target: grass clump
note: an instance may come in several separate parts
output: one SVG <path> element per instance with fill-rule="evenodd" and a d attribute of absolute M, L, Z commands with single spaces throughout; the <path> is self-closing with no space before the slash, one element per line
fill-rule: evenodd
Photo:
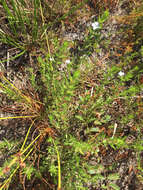
<path fill-rule="evenodd" d="M 18 52 L 15 56 L 11 57 L 10 60 L 12 60 L 26 53 L 27 51 L 31 55 L 39 54 L 47 51 L 48 33 L 55 33 L 55 29 L 57 33 L 59 33 L 58 28 L 64 27 L 64 21 L 70 17 L 75 14 L 76 10 L 80 8 L 85 4 L 87 0 L 85 2 L 81 2 L 77 3 L 73 1 L 68 1 L 68 2 L 57 0 L 53 3 L 52 1 L 47 4 L 46 0 L 43 1 L 37 0 L 30 1 L 28 2 L 24 0 L 20 1 L 13 0 L 11 1 L 3 0 L 5 1 L 0 1 L 0 5 L 2 10 L 1 14 L 3 27 L 0 30 L 0 41 L 5 44 L 11 45 L 12 47 L 16 47 Z M 7 60 L 2 60 L 3 63 Z"/>

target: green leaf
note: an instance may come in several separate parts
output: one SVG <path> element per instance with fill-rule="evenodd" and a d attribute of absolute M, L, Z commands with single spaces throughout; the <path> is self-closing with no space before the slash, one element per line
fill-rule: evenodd
<path fill-rule="evenodd" d="M 87 172 L 92 175 L 92 174 L 96 174 L 96 170 L 92 169 Z"/>
<path fill-rule="evenodd" d="M 124 80 L 127 81 L 131 79 L 132 79 L 133 75 L 131 72 L 129 72 L 125 75 Z"/>
<path fill-rule="evenodd" d="M 104 11 L 104 12 L 101 16 L 100 18 L 99 16 L 99 23 L 103 23 L 108 19 L 109 15 L 109 11 L 108 10 Z"/>
<path fill-rule="evenodd" d="M 80 70 L 78 70 L 74 72 L 73 77 L 75 79 L 79 78 L 80 74 Z"/>
<path fill-rule="evenodd" d="M 79 115 L 74 116 L 81 121 L 84 121 L 83 117 Z"/>
<path fill-rule="evenodd" d="M 115 190 L 120 190 L 120 187 L 113 183 L 110 183 L 109 186 L 113 188 Z"/>
<path fill-rule="evenodd" d="M 83 102 L 84 102 L 84 98 L 83 97 L 79 95 L 79 99 Z"/>
<path fill-rule="evenodd" d="M 116 66 L 113 66 L 110 71 L 113 75 L 114 74 L 120 71 L 120 68 Z"/>
<path fill-rule="evenodd" d="M 30 180 L 32 175 L 35 171 L 35 168 L 34 167 L 30 167 L 29 169 L 29 167 L 25 167 L 24 170 L 24 172 L 29 180 Z"/>
<path fill-rule="evenodd" d="M 110 174 L 107 178 L 110 180 L 118 180 L 120 178 L 119 174 L 115 173 L 116 174 Z"/>
<path fill-rule="evenodd" d="M 94 121 L 94 125 L 102 125 L 102 123 L 100 121 L 96 120 Z"/>
<path fill-rule="evenodd" d="M 100 129 L 97 127 L 93 127 L 95 128 L 92 128 L 91 127 L 90 132 L 99 132 Z"/>

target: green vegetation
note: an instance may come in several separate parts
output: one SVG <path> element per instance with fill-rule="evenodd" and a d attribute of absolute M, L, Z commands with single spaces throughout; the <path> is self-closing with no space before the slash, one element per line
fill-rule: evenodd
<path fill-rule="evenodd" d="M 10 64 L 14 65 L 18 57 L 28 54 L 31 59 L 27 64 L 23 66 L 28 87 L 19 89 L 11 80 L 6 77 L 5 72 L 0 72 L 0 86 L 1 94 L 7 97 L 7 104 L 14 104 L 19 113 L 9 116 L 0 118 L 0 122 L 10 119 L 16 120 L 19 119 L 23 120 L 27 126 L 27 131 L 24 141 L 20 142 L 9 139 L 3 139 L 0 143 L 0 147 L 1 153 L 10 152 L 9 157 L 0 168 L 0 190 L 7 189 L 12 189 L 12 185 L 19 182 L 19 189 L 26 189 L 26 185 L 34 181 L 40 184 L 39 189 L 76 190 L 88 190 L 90 185 L 94 188 L 111 189 L 116 190 L 120 189 L 119 185 L 114 182 L 121 178 L 116 169 L 118 161 L 119 161 L 129 156 L 129 153 L 117 154 L 119 151 L 129 150 L 136 153 L 137 165 L 137 177 L 139 181 L 143 182 L 142 175 L 143 168 L 141 154 L 143 150 L 142 145 L 142 96 L 143 82 L 142 75 L 143 71 L 142 62 L 143 51 L 142 40 L 142 32 L 139 28 L 142 24 L 142 3 L 139 4 L 131 1 L 129 2 L 135 4 L 135 8 L 128 16 L 115 18 L 119 23 L 126 23 L 126 29 L 122 28 L 117 34 L 122 34 L 121 44 L 124 49 L 118 57 L 119 65 L 109 61 L 103 64 L 104 60 L 108 59 L 111 54 L 110 49 L 110 39 L 103 39 L 101 33 L 104 25 L 110 18 L 110 14 L 109 5 L 116 5 L 111 1 L 105 1 L 107 4 L 100 6 L 100 12 L 97 20 L 99 24 L 95 30 L 91 25 L 86 29 L 86 33 L 81 43 L 77 40 L 73 41 L 67 40 L 61 37 L 58 27 L 65 28 L 68 19 L 71 26 L 79 16 L 79 10 L 82 9 L 80 17 L 86 14 L 86 9 L 89 1 L 62 0 L 50 1 L 49 5 L 47 1 L 33 0 L 29 1 L 23 0 L 0 0 L 0 6 L 1 14 L 3 17 L 2 21 L 4 25 L 0 30 L 0 42 L 16 48 L 16 52 L 14 56 L 9 58 Z M 101 60 L 96 59 L 92 61 L 92 52 L 100 53 L 102 44 L 108 52 Z M 102 162 L 102 158 L 108 153 L 111 161 L 106 167 Z M 124 130 L 127 125 L 131 135 L 135 136 L 131 140 Z M 116 152 L 114 160 L 113 161 L 109 152 Z M 9 60 L 3 58 L 0 62 L 2 64 Z M 74 53 L 70 53 L 72 48 Z M 29 126 L 25 121 L 28 120 Z M 103 181 L 107 180 L 106 185 Z M 118 47 L 115 48 L 118 53 Z M 131 42 L 129 40 L 132 35 Z"/>

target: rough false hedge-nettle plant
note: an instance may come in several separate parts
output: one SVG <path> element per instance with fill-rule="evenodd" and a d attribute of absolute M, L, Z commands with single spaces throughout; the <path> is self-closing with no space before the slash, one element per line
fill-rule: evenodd
<path fill-rule="evenodd" d="M 0 175 L 2 175 L 5 168 L 10 171 L 12 165 L 13 172 L 18 162 L 18 167 L 26 165 L 22 170 L 21 173 L 26 175 L 29 180 L 34 176 L 34 177 L 48 174 L 47 179 L 51 178 L 55 186 L 58 186 L 58 190 L 62 187 L 58 182 L 62 182 L 62 186 L 65 190 L 80 189 L 84 190 L 88 189 L 87 184 L 91 183 L 95 188 L 99 188 L 99 182 L 102 183 L 107 177 L 110 183 L 102 187 L 106 188 L 120 189 L 112 180 L 116 180 L 120 177 L 115 173 L 106 177 L 103 173 L 105 168 L 100 164 L 101 160 L 100 156 L 97 155 L 101 147 L 105 146 L 105 148 L 111 147 L 115 150 L 130 147 L 126 145 L 125 138 L 119 137 L 117 131 L 119 128 L 116 123 L 125 120 L 123 123 L 128 123 L 128 119 L 132 119 L 135 117 L 132 113 L 132 117 L 128 114 L 124 118 L 121 114 L 120 117 L 113 118 L 113 114 L 109 113 L 108 109 L 112 107 L 112 102 L 121 98 L 126 100 L 129 107 L 129 111 L 133 113 L 131 98 L 126 98 L 130 95 L 136 95 L 140 89 L 135 86 L 130 87 L 120 93 L 118 89 L 122 87 L 126 81 L 130 80 L 133 76 L 132 71 L 125 74 L 122 69 L 117 66 L 111 67 L 105 71 L 107 72 L 101 71 L 102 79 L 94 86 L 91 81 L 87 83 L 89 84 L 88 88 L 85 83 L 88 77 L 83 77 L 80 68 L 81 60 L 79 57 L 79 64 L 75 68 L 74 58 L 72 59 L 67 52 L 68 46 L 68 42 L 65 42 L 60 46 L 57 38 L 54 42 L 55 48 L 55 52 L 52 54 L 48 54 L 43 58 L 39 57 L 37 61 L 37 69 L 39 73 L 39 79 L 33 68 L 29 68 L 30 73 L 31 83 L 35 91 L 40 97 L 41 104 L 42 109 L 40 110 L 37 118 L 42 127 L 38 123 L 38 128 L 41 136 L 39 146 L 45 143 L 46 153 L 40 155 L 40 167 L 38 173 L 36 167 L 26 162 L 26 158 L 30 156 L 30 152 L 34 148 L 31 143 L 31 150 L 24 156 L 26 148 L 22 145 L 20 154 L 17 155 L 5 165 L 0 171 Z M 92 24 L 87 37 L 84 42 L 83 49 L 87 48 L 87 55 L 91 55 L 91 48 L 93 48 L 93 43 L 100 43 L 100 29 L 108 17 L 109 14 L 106 10 L 103 15 L 97 20 L 99 21 Z M 90 165 L 88 159 L 91 157 L 97 158 L 96 166 Z M 141 152 L 141 144 L 139 139 L 139 143 L 134 145 L 134 149 L 136 148 Z M 60 71 L 60 68 L 64 62 L 65 64 L 64 70 Z M 6 93 L 10 94 L 7 86 Z"/>

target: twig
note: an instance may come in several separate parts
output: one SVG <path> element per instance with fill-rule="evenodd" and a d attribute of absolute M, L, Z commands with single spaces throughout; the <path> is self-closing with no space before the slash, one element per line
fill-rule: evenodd
<path fill-rule="evenodd" d="M 111 138 L 113 139 L 115 135 L 117 127 L 117 123 L 114 124 L 114 129 L 113 134 Z"/>
<path fill-rule="evenodd" d="M 94 87 L 92 87 L 91 90 L 91 94 L 90 94 L 92 98 L 93 92 Z"/>

